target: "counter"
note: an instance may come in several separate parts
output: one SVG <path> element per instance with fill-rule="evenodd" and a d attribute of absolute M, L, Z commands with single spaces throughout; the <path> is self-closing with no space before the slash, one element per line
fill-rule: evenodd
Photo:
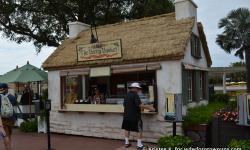
<path fill-rule="evenodd" d="M 109 113 L 123 113 L 124 110 L 123 105 L 107 104 L 65 104 L 65 109 L 61 109 L 57 111 L 62 112 L 92 112 Z M 146 109 L 145 111 L 141 113 L 146 114 L 157 114 L 157 112 L 148 112 Z"/>

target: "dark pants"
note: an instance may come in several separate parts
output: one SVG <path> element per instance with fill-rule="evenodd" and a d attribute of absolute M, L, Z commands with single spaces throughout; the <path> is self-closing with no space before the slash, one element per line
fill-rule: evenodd
<path fill-rule="evenodd" d="M 122 129 L 129 131 L 136 132 L 142 132 L 143 130 L 143 123 L 141 119 L 137 120 L 123 120 L 122 125 Z"/>

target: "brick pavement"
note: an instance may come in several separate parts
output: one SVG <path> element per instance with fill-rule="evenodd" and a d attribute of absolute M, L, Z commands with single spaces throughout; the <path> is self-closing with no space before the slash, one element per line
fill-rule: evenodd
<path fill-rule="evenodd" d="M 57 150 L 135 150 L 136 143 L 134 142 L 132 143 L 133 147 L 129 148 L 123 148 L 122 143 L 123 145 L 123 141 L 119 140 L 115 140 L 96 138 L 85 137 L 79 136 L 75 136 L 56 134 L 52 134 L 52 147 L 56 149 Z M 40 134 L 36 133 L 22 133 L 16 129 L 14 130 L 13 139 L 13 150 L 45 150 L 47 142 L 46 135 L 41 133 Z M 0 146 L 0 150 L 3 150 L 3 144 L 1 141 Z M 156 145 L 147 143 L 146 145 L 152 147 Z"/>

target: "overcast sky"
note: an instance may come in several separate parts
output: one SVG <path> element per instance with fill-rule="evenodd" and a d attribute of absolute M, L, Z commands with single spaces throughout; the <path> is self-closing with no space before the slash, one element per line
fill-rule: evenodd
<path fill-rule="evenodd" d="M 240 61 L 240 60 L 232 55 L 226 53 L 219 47 L 215 44 L 216 35 L 221 32 L 217 26 L 219 20 L 227 15 L 230 10 L 235 9 L 241 7 L 250 7 L 250 0 L 194 0 L 198 6 L 198 21 L 202 22 L 206 34 L 211 56 L 212 56 L 213 66 L 228 66 L 232 62 Z M 34 46 L 30 43 L 17 44 L 9 41 L 0 37 L 0 75 L 10 70 L 15 69 L 16 65 L 23 66 L 28 60 L 33 65 L 40 67 L 44 60 L 52 53 L 55 48 L 43 48 L 41 54 L 40 52 L 37 56 Z"/>

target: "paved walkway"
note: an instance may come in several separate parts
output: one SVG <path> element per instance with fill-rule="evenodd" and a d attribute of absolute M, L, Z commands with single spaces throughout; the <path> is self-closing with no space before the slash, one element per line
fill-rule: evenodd
<path fill-rule="evenodd" d="M 135 150 L 136 143 L 132 143 L 133 147 L 126 149 L 122 147 L 123 141 L 119 140 L 102 139 L 98 138 L 93 138 L 77 136 L 72 136 L 56 134 L 52 134 L 52 148 L 54 148 L 57 150 Z M 47 142 L 45 134 L 31 133 L 22 133 L 16 129 L 14 130 L 13 139 L 13 150 L 46 150 L 46 146 Z M 0 143 L 0 150 L 3 150 L 3 143 Z M 146 145 L 152 147 L 156 145 L 150 144 L 146 144 Z"/>

